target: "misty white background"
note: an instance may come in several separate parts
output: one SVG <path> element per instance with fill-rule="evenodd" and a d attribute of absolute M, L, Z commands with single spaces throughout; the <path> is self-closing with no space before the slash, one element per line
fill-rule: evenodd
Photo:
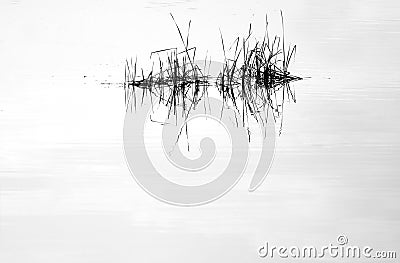
<path fill-rule="evenodd" d="M 399 177 L 400 131 L 399 119 L 400 79 L 399 75 L 400 5 L 398 1 L 177 1 L 47 1 L 1 0 L 0 5 L 0 262 L 263 262 L 257 255 L 257 248 L 266 241 L 279 245 L 326 245 L 334 242 L 339 234 L 347 234 L 350 244 L 371 246 L 378 250 L 396 250 L 400 241 Z M 123 61 L 136 56 L 143 67 L 151 51 L 181 44 L 169 14 L 171 11 L 183 29 L 192 18 L 191 42 L 197 46 L 199 57 L 207 54 L 216 61 L 222 57 L 218 27 L 228 41 L 246 33 L 251 21 L 256 35 L 262 36 L 267 12 L 272 33 L 280 33 L 280 9 L 284 11 L 287 42 L 299 45 L 296 58 L 290 69 L 296 74 L 310 78 L 294 84 L 298 103 L 286 104 L 283 134 L 278 139 L 275 161 L 265 183 L 254 194 L 246 191 L 252 174 L 246 175 L 236 188 L 222 199 L 205 206 L 193 208 L 172 207 L 150 197 L 133 180 L 125 163 L 122 147 L 122 129 L 124 114 L 123 90 L 113 85 L 108 88 L 100 82 L 120 82 L 123 78 Z"/>

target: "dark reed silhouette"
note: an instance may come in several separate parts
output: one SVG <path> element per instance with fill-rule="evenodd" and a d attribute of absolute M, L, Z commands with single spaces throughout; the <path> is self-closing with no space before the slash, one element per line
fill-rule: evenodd
<path fill-rule="evenodd" d="M 281 11 L 282 25 L 282 37 L 278 36 L 270 37 L 268 33 L 268 19 L 266 18 L 265 34 L 263 39 L 251 41 L 252 29 L 250 24 L 248 33 L 242 38 L 238 37 L 234 40 L 230 48 L 226 49 L 224 39 L 220 30 L 222 50 L 224 57 L 220 72 L 216 77 L 208 74 L 211 62 L 207 57 L 201 61 L 196 59 L 196 47 L 189 47 L 190 20 L 186 37 L 184 37 L 172 14 L 171 15 L 182 43 L 183 49 L 173 48 L 164 49 L 152 52 L 150 58 L 158 57 L 156 71 L 154 64 L 149 74 L 145 75 L 143 69 L 138 69 L 136 60 L 131 59 L 126 61 L 124 86 L 126 110 L 135 110 L 143 101 L 144 96 L 150 96 L 153 101 L 165 105 L 168 109 L 168 117 L 178 118 L 179 113 L 185 121 L 189 118 L 191 110 L 197 107 L 202 100 L 204 104 L 204 110 L 207 114 L 207 100 L 210 88 L 216 88 L 224 105 L 221 109 L 221 116 L 227 108 L 235 111 L 236 125 L 248 128 L 248 117 L 250 116 L 263 126 L 266 124 L 268 114 L 273 114 L 274 120 L 280 119 L 280 133 L 282 129 L 283 107 L 285 101 L 292 101 L 296 102 L 295 95 L 289 84 L 303 78 L 290 74 L 289 65 L 296 53 L 296 45 L 287 48 L 285 44 L 283 15 Z"/>

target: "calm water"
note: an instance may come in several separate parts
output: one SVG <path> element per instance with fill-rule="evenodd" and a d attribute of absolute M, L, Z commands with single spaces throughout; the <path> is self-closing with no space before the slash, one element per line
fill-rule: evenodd
<path fill-rule="evenodd" d="M 268 260 L 257 257 L 257 248 L 266 241 L 279 245 L 311 245 L 320 246 L 335 242 L 338 234 L 346 234 L 353 245 L 368 245 L 378 250 L 396 250 L 400 242 L 399 173 L 400 139 L 399 108 L 400 6 L 399 1 L 275 1 L 215 2 L 209 1 L 178 1 L 170 3 L 157 1 L 135 3 L 127 1 L 80 2 L 26 1 L 4 1 L 0 5 L 0 82 L 0 262 L 254 262 Z M 199 46 L 198 54 L 208 53 L 215 60 L 222 58 L 218 27 L 229 40 L 248 30 L 248 21 L 253 23 L 255 34 L 262 34 L 267 11 L 272 33 L 280 30 L 279 9 L 284 10 L 287 41 L 298 45 L 298 52 L 291 71 L 308 78 L 294 85 L 298 102 L 286 106 L 283 135 L 279 137 L 275 161 L 265 183 L 254 193 L 246 192 L 251 176 L 247 174 L 233 191 L 218 201 L 202 207 L 188 208 L 171 207 L 150 197 L 133 181 L 125 163 L 122 148 L 122 128 L 124 113 L 122 90 L 113 86 L 106 88 L 99 83 L 103 81 L 119 82 L 123 76 L 123 62 L 126 57 L 138 56 L 139 61 L 145 61 L 150 51 L 177 45 L 179 39 L 168 13 L 172 12 L 182 25 L 192 18 L 192 42 Z"/>

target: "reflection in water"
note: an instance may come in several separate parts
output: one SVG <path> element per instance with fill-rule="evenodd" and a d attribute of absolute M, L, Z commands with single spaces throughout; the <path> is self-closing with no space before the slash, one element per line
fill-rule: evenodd
<path fill-rule="evenodd" d="M 0 116 L 0 262 L 138 261 L 155 262 L 160 260 L 238 262 L 258 260 L 256 249 L 266 241 L 288 245 L 326 244 L 344 233 L 354 243 L 394 250 L 399 241 L 398 177 L 400 148 L 398 119 L 399 79 L 396 70 L 399 66 L 399 5 L 397 1 L 334 2 L 306 1 L 273 2 L 257 1 L 212 3 L 196 2 L 173 6 L 175 18 L 196 21 L 194 40 L 201 47 L 216 47 L 207 51 L 215 61 L 221 52 L 217 33 L 209 29 L 219 27 L 228 37 L 247 30 L 242 24 L 250 19 L 264 22 L 264 12 L 271 13 L 271 22 L 279 18 L 279 9 L 285 12 L 285 34 L 299 46 L 292 70 L 296 74 L 312 77 L 293 84 L 298 103 L 286 105 L 285 128 L 278 140 L 276 157 L 268 178 L 258 192 L 247 193 L 249 175 L 226 197 L 207 206 L 190 209 L 171 207 L 150 198 L 132 181 L 123 158 L 121 135 L 124 109 L 121 89 L 103 89 L 91 84 L 82 85 L 82 75 L 99 76 L 99 64 L 108 61 L 116 80 L 121 78 L 121 59 L 135 50 L 155 50 L 162 42 L 168 45 L 177 41 L 167 37 L 175 32 L 162 8 L 143 8 L 148 3 L 126 3 L 112 1 L 94 5 L 90 2 L 46 3 L 30 3 L 22 1 L 18 5 L 2 4 L 0 20 L 7 25 L 0 40 L 1 63 Z M 138 54 L 139 62 L 148 55 Z M 198 9 L 189 10 L 191 4 Z"/>

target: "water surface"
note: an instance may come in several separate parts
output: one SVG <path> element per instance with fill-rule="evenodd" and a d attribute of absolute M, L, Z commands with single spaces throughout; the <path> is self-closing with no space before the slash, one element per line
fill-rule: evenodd
<path fill-rule="evenodd" d="M 133 2 L 119 1 L 57 3 L 46 1 L 21 1 L 0 3 L 2 31 L 0 35 L 0 176 L 0 262 L 7 262 L 247 262 L 264 261 L 257 256 L 257 248 L 266 241 L 286 245 L 325 245 L 335 241 L 338 234 L 346 234 L 352 244 L 367 245 L 383 250 L 394 250 L 400 242 L 399 177 L 400 132 L 399 117 L 400 81 L 399 77 L 400 5 L 397 1 L 247 1 L 243 2 L 181 1 L 172 2 L 152 1 Z M 298 52 L 291 71 L 308 78 L 293 85 L 296 91 L 297 103 L 286 104 L 283 134 L 279 137 L 275 161 L 266 181 L 254 194 L 246 192 L 251 176 L 247 175 L 232 192 L 216 202 L 203 207 L 189 208 L 172 207 L 150 197 L 133 181 L 125 163 L 121 142 L 124 111 L 122 90 L 116 87 L 104 88 L 103 81 L 120 81 L 123 77 L 123 62 L 126 57 L 138 56 L 139 61 L 146 61 L 150 51 L 175 45 L 180 42 L 168 13 L 172 11 L 182 25 L 192 18 L 192 40 L 199 48 L 199 54 L 208 53 L 215 60 L 222 57 L 218 27 L 229 40 L 247 31 L 249 22 L 253 22 L 255 33 L 262 36 L 265 16 L 268 11 L 271 32 L 281 32 L 279 9 L 284 10 L 287 41 L 298 44 Z"/>

